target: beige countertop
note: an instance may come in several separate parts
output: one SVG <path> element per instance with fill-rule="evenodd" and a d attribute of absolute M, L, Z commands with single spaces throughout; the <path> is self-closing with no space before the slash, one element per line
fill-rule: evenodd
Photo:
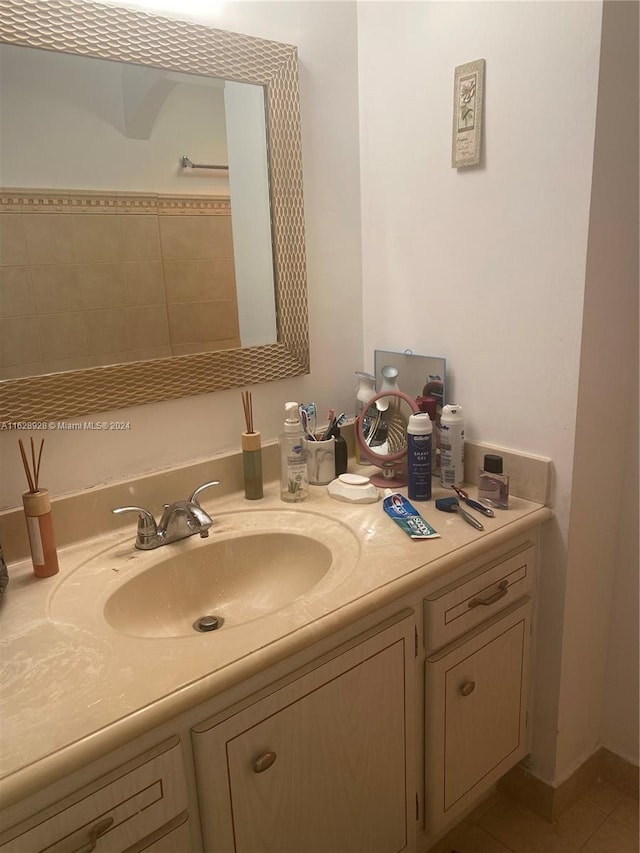
<path fill-rule="evenodd" d="M 148 553 L 134 550 L 135 525 L 66 546 L 59 551 L 60 574 L 45 580 L 34 579 L 29 560 L 9 565 L 10 583 L 0 607 L 0 801 L 9 804 L 80 767 L 96 757 L 237 684 L 401 596 L 445 577 L 447 572 L 547 520 L 551 511 L 538 503 L 514 497 L 509 508 L 483 520 L 485 531 L 478 532 L 457 516 L 435 511 L 434 501 L 416 506 L 441 535 L 441 539 L 413 541 L 383 512 L 382 504 L 354 505 L 331 500 L 323 487 L 312 487 L 310 500 L 296 506 L 282 503 L 277 484 L 269 484 L 263 500 L 249 503 L 240 492 L 201 503 L 215 519 L 208 541 L 194 537 Z M 201 547 L 219 537 L 284 527 L 322 540 L 324 528 L 339 555 L 322 582 L 292 603 L 239 626 L 228 622 L 216 632 L 178 637 L 131 637 L 111 628 L 101 615 L 105 601 L 114 589 L 148 566 L 151 559 Z M 434 487 L 434 497 L 450 495 Z"/>

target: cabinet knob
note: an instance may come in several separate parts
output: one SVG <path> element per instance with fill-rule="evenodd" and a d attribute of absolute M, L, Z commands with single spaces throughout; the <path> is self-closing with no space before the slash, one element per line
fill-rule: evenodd
<path fill-rule="evenodd" d="M 253 766 L 254 773 L 260 773 L 265 771 L 271 767 L 277 758 L 276 752 L 266 752 L 255 759 Z"/>
<path fill-rule="evenodd" d="M 114 817 L 107 817 L 94 825 L 89 831 L 89 840 L 81 847 L 77 849 L 76 853 L 90 853 L 95 850 L 99 838 L 107 832 L 114 822 Z"/>
<path fill-rule="evenodd" d="M 463 684 L 460 689 L 460 693 L 464 696 L 469 696 L 475 689 L 476 685 L 474 681 L 468 681 Z"/>

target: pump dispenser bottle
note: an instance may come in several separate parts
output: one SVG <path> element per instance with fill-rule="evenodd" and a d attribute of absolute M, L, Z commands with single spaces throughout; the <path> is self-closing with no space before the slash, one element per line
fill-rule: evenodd
<path fill-rule="evenodd" d="M 281 482 L 280 494 L 283 501 L 292 503 L 306 500 L 309 494 L 306 448 L 304 433 L 299 414 L 299 406 L 297 402 L 287 402 L 285 408 L 284 433 L 280 436 Z"/>

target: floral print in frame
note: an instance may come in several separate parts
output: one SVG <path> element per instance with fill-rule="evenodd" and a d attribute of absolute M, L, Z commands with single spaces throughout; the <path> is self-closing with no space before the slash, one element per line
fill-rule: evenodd
<path fill-rule="evenodd" d="M 455 67 L 454 81 L 453 129 L 452 148 L 452 168 L 458 168 L 479 165 L 481 156 L 485 59 L 481 59 Z"/>

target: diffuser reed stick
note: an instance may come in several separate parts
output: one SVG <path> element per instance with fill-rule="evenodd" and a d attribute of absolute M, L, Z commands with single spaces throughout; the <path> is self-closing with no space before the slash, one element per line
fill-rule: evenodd
<path fill-rule="evenodd" d="M 246 433 L 251 434 L 255 433 L 254 426 L 252 400 L 252 396 L 251 392 L 241 392 L 243 406 L 246 426 Z"/>
<path fill-rule="evenodd" d="M 29 488 L 31 494 L 38 492 L 39 482 L 39 474 L 43 448 L 44 444 L 44 439 L 41 440 L 38 456 L 36 462 L 35 447 L 33 437 L 31 437 L 30 442 L 31 452 L 32 468 L 30 468 L 22 439 L 19 439 L 19 445 L 24 468 Z"/>
<path fill-rule="evenodd" d="M 263 485 L 261 439 L 260 433 L 254 429 L 253 405 L 251 391 L 241 392 L 246 429 L 242 436 L 243 477 L 244 481 L 245 496 L 249 501 L 263 498 Z"/>
<path fill-rule="evenodd" d="M 22 496 L 34 573 L 39 578 L 49 577 L 57 573 L 59 569 L 48 490 L 40 488 L 40 469 L 43 451 L 44 439 L 41 440 L 37 456 L 33 436 L 30 440 L 31 461 L 29 461 L 22 439 L 19 439 L 19 447 L 29 489 Z"/>

